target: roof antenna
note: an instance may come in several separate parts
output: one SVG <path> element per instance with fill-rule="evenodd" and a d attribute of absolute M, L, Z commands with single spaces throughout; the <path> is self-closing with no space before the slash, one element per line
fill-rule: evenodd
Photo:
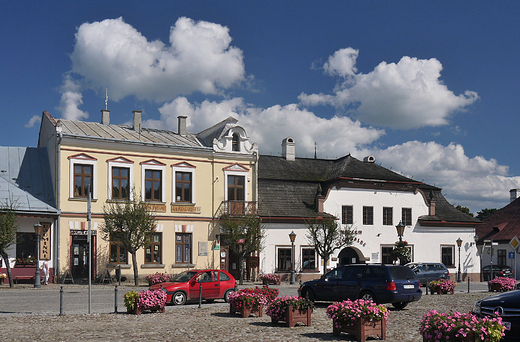
<path fill-rule="evenodd" d="M 315 149 L 314 153 L 315 151 L 314 155 L 314 159 L 317 159 L 317 144 L 315 141 Z"/>
<path fill-rule="evenodd" d="M 108 90 L 106 87 L 106 91 L 105 104 L 105 108 L 107 111 L 108 107 L 107 109 L 108 105 Z"/>

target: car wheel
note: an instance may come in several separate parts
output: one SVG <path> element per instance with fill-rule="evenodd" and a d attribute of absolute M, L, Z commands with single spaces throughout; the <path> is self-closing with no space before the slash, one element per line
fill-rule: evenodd
<path fill-rule="evenodd" d="M 187 299 L 187 297 L 185 293 L 181 291 L 177 291 L 179 292 L 175 292 L 172 296 L 171 302 L 175 305 L 183 305 L 186 303 Z"/>
<path fill-rule="evenodd" d="M 366 301 L 370 300 L 374 302 L 374 303 L 378 303 L 377 302 L 375 295 L 371 292 L 367 291 L 360 293 L 360 299 L 366 300 Z"/>
<path fill-rule="evenodd" d="M 316 300 L 315 295 L 313 291 L 309 289 L 306 289 L 303 295 L 304 298 L 310 301 L 314 302 Z"/>
<path fill-rule="evenodd" d="M 229 295 L 233 292 L 235 291 L 233 290 L 229 289 L 231 290 L 227 290 L 224 295 L 223 298 L 226 303 L 230 302 L 229 301 Z"/>
<path fill-rule="evenodd" d="M 402 309 L 406 307 L 407 306 L 409 302 L 396 302 L 391 304 L 395 307 L 394 308 L 398 309 Z"/>

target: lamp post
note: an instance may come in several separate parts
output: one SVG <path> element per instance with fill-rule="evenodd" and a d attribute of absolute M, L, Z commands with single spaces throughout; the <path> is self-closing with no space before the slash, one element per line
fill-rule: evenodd
<path fill-rule="evenodd" d="M 460 283 L 462 281 L 461 274 L 460 260 L 461 250 L 462 241 L 459 236 L 459 238 L 456 241 L 458 248 L 459 255 L 458 266 L 458 274 L 457 281 Z"/>
<path fill-rule="evenodd" d="M 295 282 L 294 260 L 295 259 L 294 250 L 294 244 L 296 236 L 296 235 L 293 230 L 289 235 L 291 243 L 291 269 L 290 280 L 290 284 L 294 284 Z"/>
<path fill-rule="evenodd" d="M 402 243 L 402 237 L 404 234 L 405 225 L 404 225 L 401 220 L 397 226 L 396 225 L 397 233 L 399 238 L 399 242 Z"/>
<path fill-rule="evenodd" d="M 40 257 L 39 259 L 40 253 L 40 238 L 42 230 L 42 226 L 39 222 L 34 225 L 34 229 L 36 234 L 36 255 L 37 263 L 36 261 L 35 279 L 34 288 L 41 288 L 40 271 L 39 265 Z"/>

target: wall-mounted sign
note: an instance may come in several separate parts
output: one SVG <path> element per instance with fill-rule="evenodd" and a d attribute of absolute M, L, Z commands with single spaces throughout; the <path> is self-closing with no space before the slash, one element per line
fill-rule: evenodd
<path fill-rule="evenodd" d="M 171 205 L 171 212 L 174 213 L 185 213 L 200 214 L 201 212 L 201 207 L 189 206 L 183 206 L 175 205 Z"/>
<path fill-rule="evenodd" d="M 166 205 L 164 204 L 147 204 L 147 206 L 150 211 L 157 212 L 166 212 Z"/>

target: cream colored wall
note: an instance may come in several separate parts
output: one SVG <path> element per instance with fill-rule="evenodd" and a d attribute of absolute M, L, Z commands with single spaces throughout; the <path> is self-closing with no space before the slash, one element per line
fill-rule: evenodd
<path fill-rule="evenodd" d="M 70 158 L 83 153 L 96 160 L 94 170 L 94 197 L 92 201 L 92 229 L 97 231 L 97 274 L 99 275 L 107 268 L 109 243 L 103 240 L 99 229 L 103 223 L 102 208 L 108 198 L 109 165 L 107 161 L 121 156 L 134 162 L 128 165 L 133 169 L 133 181 L 136 191 L 140 194 L 142 174 L 141 163 L 152 159 L 165 164 L 163 180 L 165 188 L 163 202 L 166 206 L 166 212 L 157 212 L 158 228 L 162 230 L 162 263 L 165 267 L 144 267 L 144 248 L 137 251 L 137 258 L 140 277 L 157 272 L 177 273 L 186 269 L 175 267 L 175 225 L 184 225 L 193 226 L 192 239 L 192 261 L 196 268 L 212 267 L 220 268 L 219 250 L 214 250 L 216 234 L 220 232 L 213 230 L 212 221 L 213 216 L 225 197 L 225 168 L 237 163 L 250 170 L 243 173 L 246 177 L 248 201 L 254 201 L 255 184 L 252 161 L 247 160 L 253 157 L 230 159 L 229 156 L 212 161 L 209 157 L 201 155 L 175 155 L 147 151 L 139 152 L 117 152 L 115 146 L 110 149 L 74 147 L 62 142 L 60 179 L 62 184 L 60 190 L 62 216 L 60 233 L 61 243 L 60 257 L 62 273 L 70 269 L 70 227 L 87 227 L 86 211 L 87 207 L 87 199 L 75 199 L 70 197 L 71 174 L 70 169 Z M 172 213 L 171 208 L 174 192 L 174 183 L 172 165 L 183 162 L 195 166 L 194 177 L 194 191 L 195 207 L 200 207 L 200 213 Z M 198 256 L 198 241 L 208 242 L 208 256 Z M 122 268 L 122 274 L 128 276 L 133 274 L 132 267 Z M 132 258 L 129 254 L 129 265 Z"/>

